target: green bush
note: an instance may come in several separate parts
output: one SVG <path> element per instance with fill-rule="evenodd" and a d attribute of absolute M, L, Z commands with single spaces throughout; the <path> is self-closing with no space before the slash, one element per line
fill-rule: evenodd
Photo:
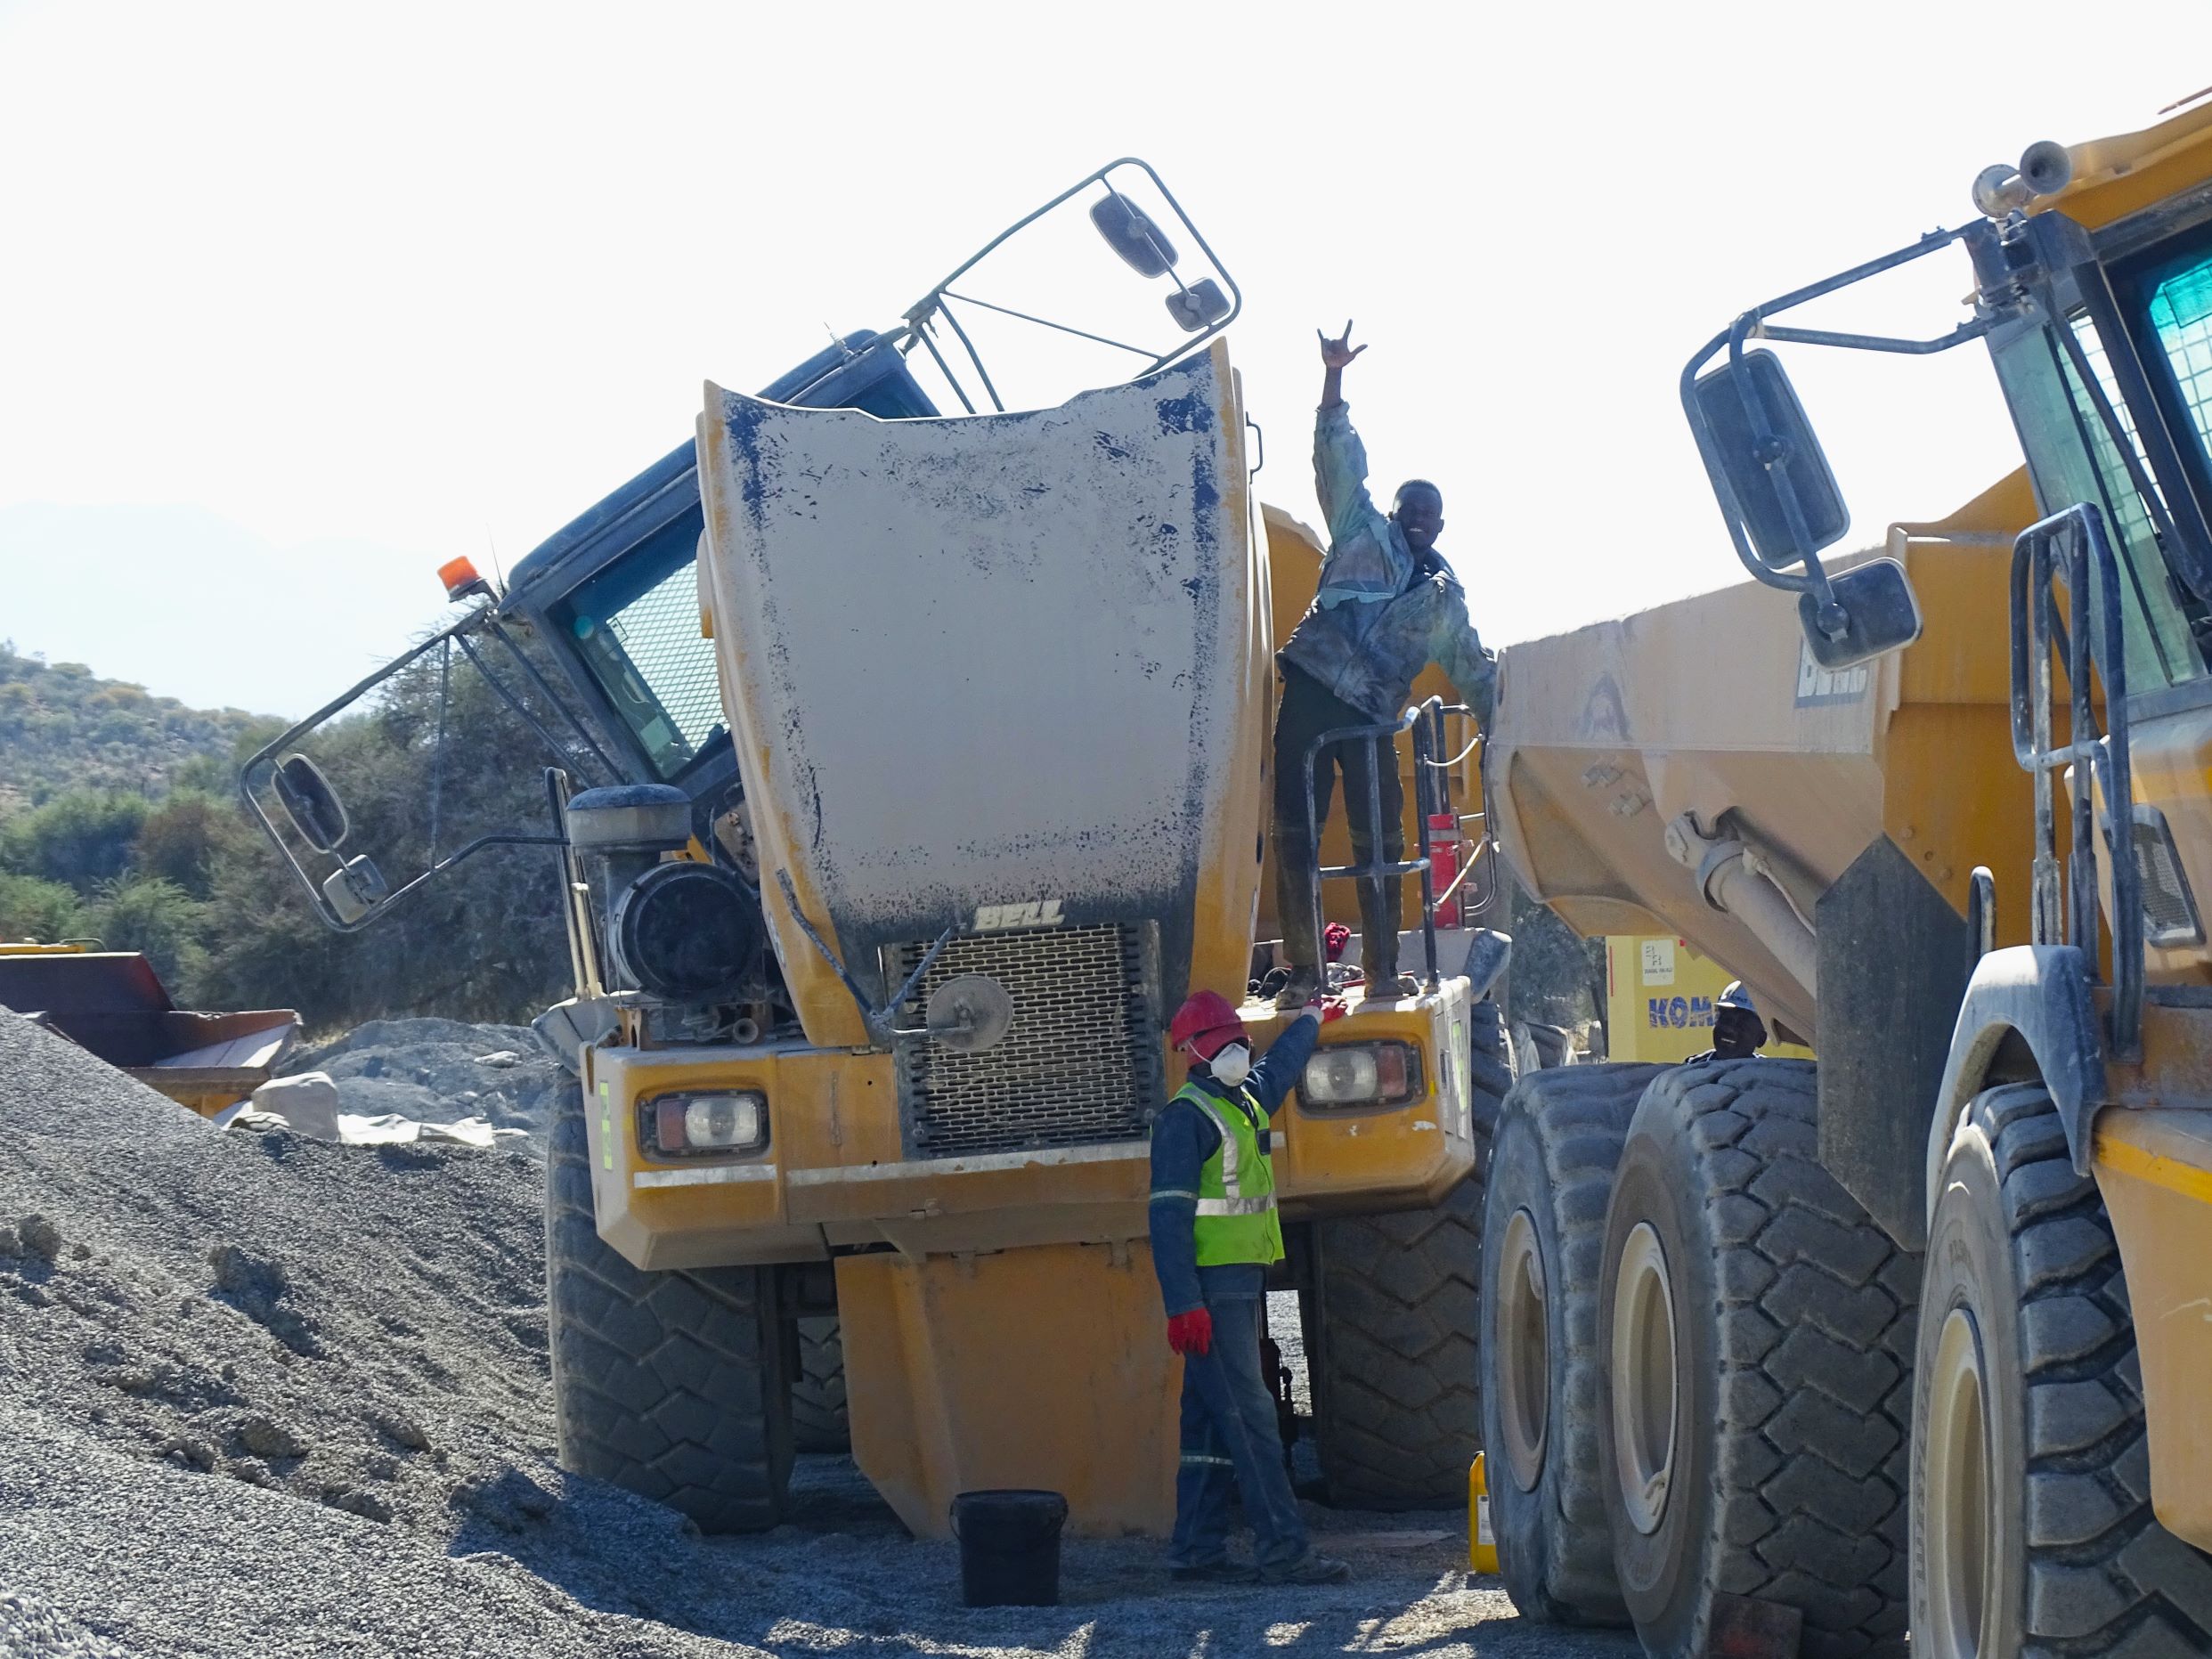
<path fill-rule="evenodd" d="M 179 790 L 165 798 L 144 817 L 130 850 L 131 868 L 171 882 L 198 899 L 208 897 L 216 866 L 224 854 L 223 841 L 236 825 L 236 807 L 199 790 Z"/>
<path fill-rule="evenodd" d="M 84 934 L 81 896 L 68 886 L 31 876 L 0 872 L 0 940 L 53 942 Z"/>
<path fill-rule="evenodd" d="M 103 884 L 85 914 L 90 931 L 110 950 L 142 951 L 174 997 L 198 977 L 206 956 L 201 938 L 207 923 L 207 907 L 176 883 L 151 875 L 131 872 Z"/>
<path fill-rule="evenodd" d="M 9 820 L 0 841 L 0 869 L 66 884 L 83 895 L 122 874 L 131 863 L 133 846 L 150 813 L 150 804 L 142 795 L 74 789 Z"/>

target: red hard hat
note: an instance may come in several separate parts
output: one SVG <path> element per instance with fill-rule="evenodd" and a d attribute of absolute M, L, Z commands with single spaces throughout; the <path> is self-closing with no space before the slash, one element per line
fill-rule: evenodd
<path fill-rule="evenodd" d="M 1186 1043 L 1195 1042 L 1201 1058 L 1208 1058 L 1226 1042 L 1244 1037 L 1243 1024 L 1235 1008 L 1219 994 L 1209 989 L 1194 992 L 1174 1015 L 1169 1032 L 1172 1047 L 1179 1049 Z"/>

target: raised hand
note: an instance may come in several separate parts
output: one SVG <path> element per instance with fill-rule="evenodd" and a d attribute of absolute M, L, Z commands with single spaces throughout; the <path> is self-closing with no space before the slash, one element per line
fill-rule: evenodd
<path fill-rule="evenodd" d="M 1354 348 L 1349 342 L 1353 323 L 1348 318 L 1343 335 L 1333 339 L 1316 329 L 1325 369 L 1338 372 L 1367 348 L 1365 344 Z"/>

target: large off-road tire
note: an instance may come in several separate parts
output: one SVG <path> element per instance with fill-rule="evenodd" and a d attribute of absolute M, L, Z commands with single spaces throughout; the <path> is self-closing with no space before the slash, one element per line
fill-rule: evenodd
<path fill-rule="evenodd" d="M 1476 1149 L 1476 1170 L 1434 1208 L 1318 1221 L 1311 1227 L 1312 1278 L 1300 1306 L 1313 1400 L 1316 1448 L 1329 1501 L 1343 1507 L 1384 1510 L 1464 1505 L 1468 1467 L 1480 1446 L 1481 1417 L 1476 1313 L 1483 1170 L 1502 1095 L 1512 1076 L 1496 1004 L 1484 1000 L 1469 1012 L 1470 1123 Z"/>
<path fill-rule="evenodd" d="M 2141 1380 L 2120 1256 L 2094 1181 L 2075 1175 L 2058 1117 L 2040 1084 L 2010 1084 L 1978 1096 L 1955 1131 L 1939 1188 L 1920 1308 L 1912 1452 L 1912 1619 L 1914 1659 L 1965 1659 L 1969 1655 L 2177 1655 L 2212 1653 L 2212 1559 L 2169 1533 L 2153 1517 Z"/>
<path fill-rule="evenodd" d="M 1809 1062 L 1755 1059 L 1678 1066 L 1647 1089 L 1629 1128 L 1607 1211 L 1598 1333 L 1607 1404 L 1601 1424 L 1606 1499 L 1620 1591 L 1651 1659 L 1699 1659 L 1711 1649 L 1717 1595 L 1740 1597 L 1801 1609 L 1805 1659 L 1906 1653 L 1907 1417 L 1919 1258 L 1900 1251 L 1818 1162 L 1815 1067 Z"/>
<path fill-rule="evenodd" d="M 1492 1148 L 1499 1114 L 1518 1076 L 1512 1038 L 1500 1004 L 1487 997 L 1475 1004 L 1470 1011 L 1468 1047 L 1472 1132 L 1476 1151 L 1476 1180 L 1484 1179 Z M 1475 1224 L 1479 1246 L 1480 1217 L 1478 1201 Z"/>
<path fill-rule="evenodd" d="M 549 1145 L 546 1225 L 549 1330 L 560 1461 L 568 1469 L 608 1480 L 686 1513 L 708 1532 L 755 1532 L 776 1525 L 784 1513 L 793 1456 L 786 1360 L 771 1270 L 747 1268 L 643 1273 L 603 1242 L 596 1229 L 581 1090 L 569 1089 L 557 1110 Z"/>
<path fill-rule="evenodd" d="M 1598 1477 L 1598 1283 L 1608 1191 L 1635 1104 L 1663 1066 L 1618 1064 L 1565 1067 L 1522 1078 L 1500 1112 L 1483 1205 L 1482 1279 L 1483 1437 L 1490 1489 L 1490 1514 L 1507 1592 L 1525 1616 L 1559 1624 L 1617 1623 L 1623 1618 Z"/>
<path fill-rule="evenodd" d="M 843 1453 L 850 1448 L 841 1325 L 835 1315 L 803 1317 L 795 1322 L 796 1369 L 790 1393 L 795 1448 L 801 1452 Z"/>

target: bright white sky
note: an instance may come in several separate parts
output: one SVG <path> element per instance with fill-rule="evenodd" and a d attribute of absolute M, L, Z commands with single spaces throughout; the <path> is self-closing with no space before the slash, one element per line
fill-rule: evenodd
<path fill-rule="evenodd" d="M 988 234 L 1109 158 L 1136 152 L 1160 167 L 1248 297 L 1231 343 L 1272 450 L 1263 493 L 1312 519 L 1305 431 L 1317 386 L 1316 323 L 1373 342 L 1347 387 L 1381 485 L 1426 473 L 1447 492 L 1445 538 L 1487 640 L 1503 644 L 1723 583 L 1737 573 L 1679 414 L 1675 379 L 1693 348 L 1746 305 L 1970 216 L 1970 179 L 2032 141 L 2131 130 L 2212 79 L 2212 10 L 2198 0 L 2133 0 L 2123 32 L 2084 30 L 2078 4 L 1964 4 L 1345 6 L 1314 17 L 1276 3 L 1096 11 L 1017 4 L 0 4 L 0 637 L 197 703 L 305 713 L 443 614 L 433 570 L 454 554 L 514 559 L 689 432 L 703 378 L 752 390 L 823 345 L 825 328 L 883 327 Z M 1855 535 L 1949 508 L 2013 464 L 1986 363 L 1972 347 L 1936 362 L 1826 361 L 1795 370 L 1856 514 Z M 1930 335 L 1950 326 L 1969 279 L 1959 256 L 1850 315 Z"/>

